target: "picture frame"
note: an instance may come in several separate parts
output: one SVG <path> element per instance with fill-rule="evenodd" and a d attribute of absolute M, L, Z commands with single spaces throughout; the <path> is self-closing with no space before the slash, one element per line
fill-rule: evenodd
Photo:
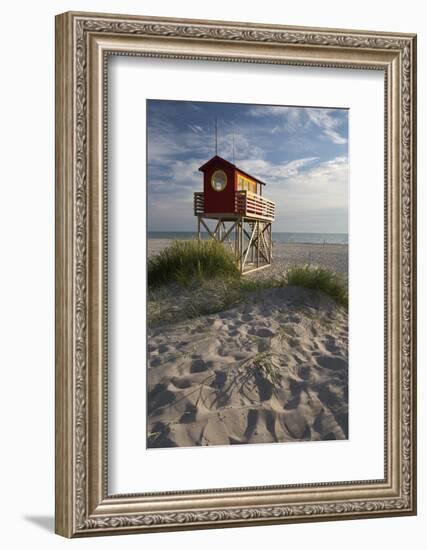
<path fill-rule="evenodd" d="M 56 16 L 56 390 L 56 450 L 55 531 L 62 536 L 73 537 L 243 526 L 412 515 L 416 512 L 416 35 L 411 34 L 325 29 L 233 22 L 189 20 L 70 12 Z M 110 494 L 108 490 L 108 403 L 107 395 L 108 321 L 106 181 L 108 76 L 106 71 L 108 56 L 139 56 L 160 59 L 189 59 L 207 63 L 221 61 L 252 64 L 293 65 L 301 67 L 363 69 L 384 72 L 385 259 L 384 478 L 361 481 L 346 481 L 151 493 Z"/>

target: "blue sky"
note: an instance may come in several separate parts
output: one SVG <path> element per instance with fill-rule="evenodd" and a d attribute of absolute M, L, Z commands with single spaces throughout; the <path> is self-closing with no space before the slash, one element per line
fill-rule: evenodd
<path fill-rule="evenodd" d="M 264 196 L 276 202 L 276 220 L 273 225 L 273 231 L 332 233 L 346 233 L 348 220 L 348 110 L 340 109 L 272 106 L 175 101 L 147 100 L 148 196 L 148 231 L 195 231 L 196 222 L 193 212 L 193 192 L 202 190 L 203 180 L 198 168 L 215 154 L 215 117 L 218 122 L 218 154 L 233 163 L 233 131 L 235 138 L 234 159 L 236 165 L 265 182 Z"/>

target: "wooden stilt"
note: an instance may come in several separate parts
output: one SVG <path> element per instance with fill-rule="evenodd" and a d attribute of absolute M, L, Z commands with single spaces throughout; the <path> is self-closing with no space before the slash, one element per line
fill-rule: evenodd
<path fill-rule="evenodd" d="M 210 238 L 229 247 L 235 258 L 240 272 L 244 274 L 267 267 L 271 264 L 272 258 L 272 226 L 271 222 L 257 219 L 242 217 L 238 217 L 230 219 L 219 216 L 204 216 L 199 214 L 197 224 L 197 238 L 201 241 L 201 232 L 203 227 Z M 212 231 L 207 224 L 207 219 L 213 219 L 217 223 Z"/>
<path fill-rule="evenodd" d="M 243 272 L 244 267 L 243 262 L 243 258 L 245 246 L 245 242 L 244 223 L 242 219 L 240 222 L 240 249 L 239 253 L 240 257 L 240 263 L 241 271 Z"/>

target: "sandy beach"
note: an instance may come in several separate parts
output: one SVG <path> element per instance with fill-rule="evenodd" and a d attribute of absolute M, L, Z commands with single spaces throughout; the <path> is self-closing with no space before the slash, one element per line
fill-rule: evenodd
<path fill-rule="evenodd" d="M 321 292 L 293 287 L 260 290 L 239 299 L 209 287 L 183 290 L 175 287 L 164 288 L 149 296 L 148 365 L 148 447 L 215 445 L 344 439 L 348 438 L 348 324 L 347 311 Z M 347 245 L 274 243 L 274 265 L 254 276 L 269 276 L 280 273 L 290 265 L 311 263 L 347 274 Z M 149 241 L 149 254 L 154 254 L 169 243 L 161 238 Z M 209 312 L 209 301 L 222 301 L 215 312 Z"/>

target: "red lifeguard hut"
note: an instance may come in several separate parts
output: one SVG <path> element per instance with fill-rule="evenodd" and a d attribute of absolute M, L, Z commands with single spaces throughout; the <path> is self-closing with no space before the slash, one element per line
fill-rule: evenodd
<path fill-rule="evenodd" d="M 204 174 L 204 191 L 194 193 L 194 212 L 198 219 L 198 237 L 200 241 L 202 225 L 211 238 L 230 247 L 242 274 L 267 267 L 271 264 L 272 256 L 272 225 L 275 215 L 275 203 L 263 197 L 262 190 L 266 184 L 257 178 L 250 175 L 232 163 L 219 156 L 215 155 L 198 169 Z M 208 220 L 215 220 L 215 225 L 213 229 L 209 228 Z"/>

